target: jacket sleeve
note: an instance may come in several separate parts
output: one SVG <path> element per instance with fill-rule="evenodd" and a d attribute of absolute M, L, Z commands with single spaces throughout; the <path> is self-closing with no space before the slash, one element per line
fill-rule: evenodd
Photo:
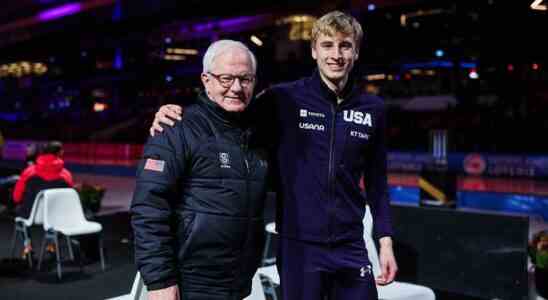
<path fill-rule="evenodd" d="M 18 181 L 17 181 L 13 191 L 13 200 L 15 205 L 17 205 L 21 203 L 23 199 L 23 195 L 26 187 L 26 183 L 31 176 L 34 172 L 35 168 L 34 166 L 30 166 L 23 170 L 23 171 Z"/>
<path fill-rule="evenodd" d="M 63 169 L 61 173 L 61 178 L 66 182 L 69 187 L 73 187 L 74 185 L 72 174 L 66 169 Z"/>
<path fill-rule="evenodd" d="M 184 153 L 186 146 L 180 121 L 176 127 L 164 127 L 164 132 L 154 137 L 150 137 L 144 147 L 142 159 L 138 165 L 136 185 L 131 206 L 131 221 L 135 239 L 135 258 L 137 266 L 148 289 L 152 290 L 164 288 L 177 284 L 178 276 L 178 267 L 176 247 L 176 231 L 174 227 L 174 206 L 180 198 L 177 186 L 184 172 Z"/>
<path fill-rule="evenodd" d="M 366 197 L 370 207 L 373 219 L 374 226 L 373 231 L 374 238 L 379 239 L 385 236 L 393 236 L 390 207 L 388 194 L 387 171 L 386 137 L 385 135 L 386 121 L 384 103 L 381 108 L 377 111 L 378 117 L 375 119 L 377 124 L 372 147 L 368 153 L 367 166 L 364 172 L 364 177 L 366 189 Z"/>

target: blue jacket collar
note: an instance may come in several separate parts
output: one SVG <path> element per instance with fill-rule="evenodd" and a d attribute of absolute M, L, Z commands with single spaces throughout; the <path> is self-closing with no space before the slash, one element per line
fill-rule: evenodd
<path fill-rule="evenodd" d="M 359 94 L 359 87 L 355 78 L 352 74 L 350 74 L 346 85 L 340 94 L 338 95 L 328 87 L 326 83 L 322 79 L 317 68 L 309 78 L 310 82 L 314 92 L 319 93 L 320 97 L 331 103 L 337 105 L 337 98 L 341 97 L 346 100 L 343 104 L 347 102 L 350 99 L 354 98 L 355 95 Z"/>

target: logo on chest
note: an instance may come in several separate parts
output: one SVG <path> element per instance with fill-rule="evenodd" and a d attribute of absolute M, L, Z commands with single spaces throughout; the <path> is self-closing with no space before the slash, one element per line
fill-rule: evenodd
<path fill-rule="evenodd" d="M 307 130 L 320 131 L 325 131 L 325 126 L 321 124 L 310 123 L 304 122 L 300 122 L 299 124 L 299 128 Z"/>
<path fill-rule="evenodd" d="M 300 117 L 305 118 L 310 117 L 321 118 L 325 118 L 325 114 L 317 112 L 315 112 L 305 109 L 300 109 L 299 113 Z"/>
<path fill-rule="evenodd" d="M 343 117 L 344 121 L 354 123 L 360 125 L 366 125 L 370 127 L 372 127 L 372 118 L 370 113 L 364 113 L 359 111 L 349 110 L 344 110 L 343 113 Z"/>
<path fill-rule="evenodd" d="M 219 166 L 222 168 L 231 168 L 230 164 L 231 164 L 230 156 L 229 153 L 224 152 L 220 152 L 219 155 L 219 161 L 221 165 Z"/>

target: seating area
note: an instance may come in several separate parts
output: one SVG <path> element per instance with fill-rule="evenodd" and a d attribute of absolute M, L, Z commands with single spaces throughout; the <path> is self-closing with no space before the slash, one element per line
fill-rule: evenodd
<path fill-rule="evenodd" d="M 61 238 L 65 238 L 70 260 L 75 261 L 75 255 L 72 245 L 80 246 L 78 238 L 85 235 L 99 233 L 103 230 L 100 223 L 88 221 L 85 217 L 80 199 L 78 194 L 73 188 L 57 188 L 43 190 L 37 195 L 32 208 L 29 218 L 15 217 L 14 232 L 11 245 L 11 255 L 14 256 L 18 240 L 22 240 L 22 247 L 31 270 L 33 267 L 33 250 L 32 241 L 30 237 L 29 230 L 33 225 L 42 225 L 44 231 L 44 235 L 41 245 L 37 270 L 40 270 L 47 245 L 52 245 L 54 249 L 56 258 L 57 279 L 62 280 L 62 273 Z M 99 249 L 101 265 L 102 270 L 105 271 L 104 251 L 103 253 L 102 239 L 99 237 Z M 79 248 L 80 253 L 83 250 Z"/>

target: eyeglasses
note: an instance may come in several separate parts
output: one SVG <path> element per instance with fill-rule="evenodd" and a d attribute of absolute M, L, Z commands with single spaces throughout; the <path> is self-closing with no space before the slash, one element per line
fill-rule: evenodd
<path fill-rule="evenodd" d="M 211 75 L 218 80 L 221 85 L 226 88 L 230 88 L 234 83 L 235 79 L 239 79 L 240 85 L 243 87 L 248 87 L 252 85 L 255 81 L 255 75 L 249 74 L 242 75 L 240 76 L 228 74 L 216 74 L 209 72 L 207 73 Z"/>

